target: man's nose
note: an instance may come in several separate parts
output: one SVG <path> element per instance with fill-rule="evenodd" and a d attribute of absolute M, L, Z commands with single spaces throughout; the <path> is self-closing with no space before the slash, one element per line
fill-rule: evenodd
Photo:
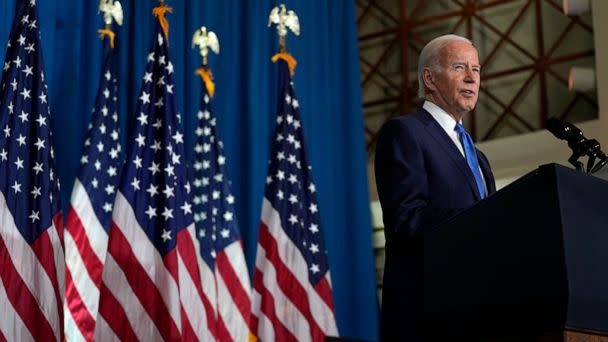
<path fill-rule="evenodd" d="M 476 81 L 476 76 L 472 68 L 466 68 L 466 72 L 464 81 L 467 83 L 475 83 Z"/>

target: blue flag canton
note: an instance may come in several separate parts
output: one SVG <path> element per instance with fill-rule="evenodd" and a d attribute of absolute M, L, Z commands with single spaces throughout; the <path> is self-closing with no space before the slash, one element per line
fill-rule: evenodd
<path fill-rule="evenodd" d="M 198 124 L 195 132 L 196 136 L 193 189 L 194 217 L 197 234 L 200 244 L 200 253 L 210 269 L 215 270 L 215 258 L 226 246 L 241 238 L 235 213 L 235 199 L 231 190 L 231 183 L 228 176 L 223 144 L 217 131 L 216 120 L 208 93 L 203 85 L 203 97 L 200 109 L 197 114 Z"/>
<path fill-rule="evenodd" d="M 189 185 L 186 181 L 186 171 L 184 159 L 184 143 L 181 125 L 181 119 L 176 107 L 173 78 L 174 68 L 168 54 L 167 43 L 157 22 L 153 42 L 148 57 L 140 95 L 138 99 L 133 134 L 133 139 L 129 143 L 128 156 L 121 177 L 120 190 L 130 204 L 134 211 L 139 224 L 163 256 L 175 247 L 177 234 L 182 229 L 193 223 L 192 208 L 189 199 Z"/>
<path fill-rule="evenodd" d="M 0 98 L 0 189 L 18 228 L 25 240 L 31 243 L 52 224 L 52 216 L 60 211 L 59 194 L 59 181 L 55 171 L 54 153 L 50 125 L 50 117 L 41 48 L 40 35 L 37 25 L 36 2 L 32 0 L 28 2 L 19 2 L 10 36 L 2 74 L 2 92 Z"/>
<path fill-rule="evenodd" d="M 81 168 L 79 179 L 86 190 L 96 215 L 105 230 L 108 231 L 112 213 L 113 205 L 119 180 L 119 175 L 123 158 L 119 137 L 119 129 L 117 107 L 117 97 L 118 89 L 115 68 L 116 51 L 109 46 L 109 38 L 104 40 L 103 64 L 101 70 L 101 75 L 96 99 L 84 144 L 83 153 L 80 159 Z"/>
<path fill-rule="evenodd" d="M 277 121 L 265 191 L 265 196 L 279 213 L 283 229 L 303 255 L 307 263 L 309 279 L 314 286 L 323 278 L 328 270 L 327 258 L 320 226 L 320 219 L 316 196 L 316 190 L 312 177 L 311 167 L 307 159 L 298 100 L 295 96 L 293 85 L 287 64 L 279 59 L 279 97 Z"/>

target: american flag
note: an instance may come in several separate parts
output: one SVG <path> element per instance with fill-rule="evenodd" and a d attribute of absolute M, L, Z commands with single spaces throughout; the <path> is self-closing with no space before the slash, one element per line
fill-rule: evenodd
<path fill-rule="evenodd" d="M 257 330 L 257 336 L 264 341 L 323 341 L 325 336 L 337 336 L 337 331 L 333 303 L 329 267 L 321 231 L 319 213 L 311 169 L 307 159 L 298 102 L 295 95 L 287 63 L 279 58 L 279 92 L 277 124 L 273 142 L 263 202 L 253 283 L 252 329 Z"/>
<path fill-rule="evenodd" d="M 121 174 L 121 180 L 117 191 L 109 234 L 108 248 L 100 291 L 99 315 L 96 322 L 95 339 L 101 341 L 121 339 L 130 341 L 191 340 L 203 338 L 204 311 L 196 251 L 194 244 L 195 232 L 191 205 L 189 199 L 184 153 L 184 144 L 180 116 L 177 112 L 173 77 L 174 67 L 169 57 L 166 38 L 158 22 L 156 22 L 152 46 L 148 55 L 142 86 L 132 127 L 132 136 L 127 151 L 127 158 Z"/>
<path fill-rule="evenodd" d="M 103 41 L 103 52 L 101 72 L 98 91 L 80 161 L 81 169 L 72 189 L 71 204 L 66 220 L 66 230 L 64 234 L 66 265 L 65 335 L 67 340 L 72 341 L 93 340 L 97 314 L 102 272 L 107 250 L 109 228 L 112 216 L 112 208 L 116 194 L 123 159 L 119 139 L 119 131 L 117 107 L 117 84 L 115 67 L 117 56 L 116 50 L 110 47 L 110 37 Z"/>
<path fill-rule="evenodd" d="M 249 324 L 251 305 L 251 287 L 235 212 L 235 199 L 231 190 L 231 183 L 228 176 L 223 146 L 217 131 L 216 120 L 206 88 L 203 84 L 203 97 L 198 114 L 198 125 L 195 132 L 196 136 L 193 190 L 194 196 L 194 217 L 198 240 L 199 266 L 201 273 L 208 332 L 204 340 L 235 341 L 247 341 L 250 333 Z"/>
<path fill-rule="evenodd" d="M 56 176 L 49 108 L 48 104 L 40 37 L 35 0 L 18 1 L 3 68 L 0 101 L 0 309 L 0 340 L 19 341 L 45 340 L 63 340 L 63 315 L 62 310 L 65 269 L 62 241 L 62 219 L 59 196 L 59 182 Z"/>

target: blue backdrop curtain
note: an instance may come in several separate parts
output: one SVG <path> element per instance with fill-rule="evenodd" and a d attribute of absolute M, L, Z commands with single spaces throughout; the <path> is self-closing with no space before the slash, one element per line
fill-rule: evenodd
<path fill-rule="evenodd" d="M 371 238 L 354 5 L 353 0 L 286 1 L 287 8 L 295 10 L 300 19 L 301 36 L 288 36 L 287 49 L 298 61 L 294 80 L 302 114 L 307 146 L 317 188 L 321 216 L 332 276 L 338 326 L 342 336 L 371 340 L 377 339 L 377 306 Z M 209 58 L 216 82 L 214 105 L 218 118 L 218 126 L 224 140 L 228 166 L 236 198 L 237 212 L 250 272 L 254 264 L 261 204 L 276 110 L 277 67 L 269 59 L 278 49 L 276 29 L 267 27 L 269 10 L 279 2 L 267 0 L 240 1 L 166 0 L 174 10 L 167 15 L 170 25 L 170 53 L 174 65 L 178 108 L 185 118 L 186 146 L 190 158 L 193 154 L 195 116 L 200 99 L 201 81 L 193 72 L 200 66 L 200 55 L 190 47 L 193 31 L 203 25 L 219 34 L 222 54 Z M 98 0 L 38 0 L 39 16 L 53 124 L 58 171 L 62 186 L 63 207 L 67 208 L 72 185 L 78 171 L 80 154 L 98 82 L 101 52 L 97 31 L 103 24 L 97 9 Z M 123 145 L 128 137 L 127 116 L 133 116 L 152 33 L 153 16 L 151 12 L 157 1 L 123 1 L 125 23 L 116 33 L 120 54 L 119 112 Z M 1 0 L 0 5 L 0 45 L 7 42 L 17 0 Z M 0 61 L 4 60 L 5 49 L 0 49 Z"/>

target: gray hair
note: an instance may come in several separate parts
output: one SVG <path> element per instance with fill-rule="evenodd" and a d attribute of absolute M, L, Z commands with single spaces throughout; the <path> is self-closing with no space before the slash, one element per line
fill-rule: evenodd
<path fill-rule="evenodd" d="M 418 64 L 418 95 L 421 99 L 425 97 L 426 89 L 423 79 L 423 71 L 426 66 L 434 69 L 439 65 L 439 53 L 444 46 L 448 43 L 456 41 L 462 41 L 474 44 L 469 39 L 453 34 L 449 34 L 435 38 L 425 45 L 420 54 Z"/>

